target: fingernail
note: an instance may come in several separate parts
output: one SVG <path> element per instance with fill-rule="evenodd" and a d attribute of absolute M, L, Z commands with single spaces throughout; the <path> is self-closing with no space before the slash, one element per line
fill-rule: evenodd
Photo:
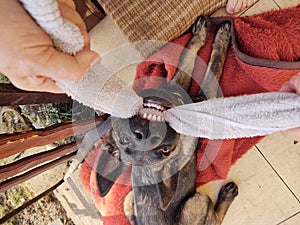
<path fill-rule="evenodd" d="M 277 91 L 282 92 L 287 92 L 292 93 L 293 91 L 291 87 L 290 86 L 289 82 L 285 82 L 287 83 L 284 83 L 280 89 Z"/>
<path fill-rule="evenodd" d="M 234 9 L 229 9 L 228 12 L 230 14 L 234 14 Z"/>

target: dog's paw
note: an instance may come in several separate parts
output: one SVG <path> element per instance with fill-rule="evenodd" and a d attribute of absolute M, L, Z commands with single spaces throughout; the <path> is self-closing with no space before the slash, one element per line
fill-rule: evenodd
<path fill-rule="evenodd" d="M 221 42 L 219 43 L 227 42 L 229 41 L 231 34 L 231 24 L 228 22 L 226 22 L 222 24 L 218 30 L 215 38 L 215 42 Z"/>
<path fill-rule="evenodd" d="M 219 30 L 222 32 L 226 33 L 230 33 L 231 25 L 229 22 L 226 22 L 222 24 Z"/>
<path fill-rule="evenodd" d="M 208 33 L 211 26 L 212 25 L 210 19 L 206 16 L 201 16 L 199 17 L 198 17 L 192 27 L 192 33 L 195 37 L 195 35 L 199 35 L 202 29 L 205 29 L 207 32 Z"/>
<path fill-rule="evenodd" d="M 191 98 L 193 101 L 195 103 L 207 100 L 207 99 L 203 92 L 200 92 L 199 94 L 195 96 L 191 96 Z"/>
<path fill-rule="evenodd" d="M 226 22 L 221 25 L 216 34 L 213 45 L 213 48 L 222 53 L 228 52 L 227 51 L 230 40 L 231 34 L 231 24 L 228 22 Z"/>
<path fill-rule="evenodd" d="M 227 184 L 222 187 L 219 193 L 219 201 L 233 201 L 233 200 L 238 194 L 238 186 L 233 182 L 231 182 Z"/>

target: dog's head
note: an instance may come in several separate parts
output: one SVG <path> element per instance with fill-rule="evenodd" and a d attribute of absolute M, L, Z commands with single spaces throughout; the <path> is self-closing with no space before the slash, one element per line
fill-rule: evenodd
<path fill-rule="evenodd" d="M 105 196 L 115 181 L 127 166 L 149 168 L 153 171 L 161 171 L 165 177 L 170 178 L 180 170 L 188 161 L 195 147 L 195 143 L 194 138 L 184 136 L 179 134 L 168 125 L 164 120 L 164 112 L 168 109 L 188 102 L 185 96 L 181 93 L 170 90 L 148 90 L 141 93 L 144 100 L 144 108 L 140 111 L 138 115 L 128 119 L 112 118 L 112 127 L 106 136 L 105 141 L 102 146 L 102 152 L 98 163 L 97 172 L 97 178 L 100 195 Z M 163 176 L 161 179 L 166 180 Z"/>
<path fill-rule="evenodd" d="M 165 100 L 167 98 L 162 96 L 164 92 L 161 92 L 159 96 L 150 96 L 144 97 L 144 107 L 140 111 L 138 115 L 128 119 L 117 119 L 113 120 L 111 131 L 106 141 L 110 143 L 113 148 L 117 149 L 120 160 L 127 165 L 140 166 L 155 166 L 168 160 L 176 148 L 180 135 L 167 124 L 164 120 L 164 114 L 167 109 L 174 107 L 176 102 L 172 99 Z"/>

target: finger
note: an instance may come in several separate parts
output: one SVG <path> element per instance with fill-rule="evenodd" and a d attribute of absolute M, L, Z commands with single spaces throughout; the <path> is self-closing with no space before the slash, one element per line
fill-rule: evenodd
<path fill-rule="evenodd" d="M 280 90 L 278 91 L 285 92 L 291 92 L 295 93 L 300 94 L 300 76 L 299 74 L 294 76 L 288 81 L 289 82 L 284 83 Z"/>
<path fill-rule="evenodd" d="M 299 74 L 294 76 L 293 76 L 290 81 L 290 84 L 292 88 L 293 88 L 296 93 L 300 94 L 300 76 Z"/>
<path fill-rule="evenodd" d="M 235 11 L 234 11 L 237 1 L 235 0 L 229 0 L 227 4 L 226 9 L 229 14 L 234 14 Z"/>
<path fill-rule="evenodd" d="M 242 11 L 243 7 L 246 7 L 244 5 L 244 1 L 246 0 L 238 0 L 235 6 L 234 11 L 237 13 Z"/>
<path fill-rule="evenodd" d="M 87 32 L 86 26 L 83 20 L 79 14 L 75 9 L 71 8 L 64 4 L 59 4 L 59 7 L 61 14 L 62 17 L 72 23 L 76 25 L 79 29 L 84 38 L 84 46 L 89 48 L 90 46 L 90 40 L 89 36 Z"/>
<path fill-rule="evenodd" d="M 289 81 L 285 83 L 284 83 L 282 87 L 280 88 L 279 92 L 285 92 L 294 93 L 295 91 L 293 87 L 291 85 Z"/>
<path fill-rule="evenodd" d="M 50 78 L 45 77 L 41 76 L 27 76 L 29 77 L 24 77 L 20 79 L 14 79 L 14 77 L 11 79 L 10 80 L 14 85 L 16 87 L 23 90 L 30 91 L 46 92 L 55 93 L 64 93 L 64 91 L 59 88 L 54 81 Z"/>
<path fill-rule="evenodd" d="M 69 7 L 70 8 L 75 10 L 76 8 L 76 6 L 73 0 L 57 0 L 57 1 L 59 5 L 62 4 L 63 4 Z"/>
<path fill-rule="evenodd" d="M 32 76 L 37 78 L 32 78 L 30 79 L 35 79 L 35 83 L 34 81 L 29 88 L 30 91 L 46 92 L 55 93 L 64 93 L 64 91 L 57 86 L 55 82 L 51 78 L 39 76 Z M 38 83 L 38 85 L 35 84 Z"/>
<path fill-rule="evenodd" d="M 33 74 L 41 74 L 48 77 L 55 79 L 67 80 L 72 81 L 77 81 L 81 79 L 94 64 L 101 59 L 97 53 L 87 49 L 82 50 L 74 56 L 71 56 L 65 53 L 60 52 L 56 50 L 52 47 L 48 47 L 46 51 L 44 51 L 43 58 L 38 62 L 31 62 L 31 68 L 33 68 Z"/>

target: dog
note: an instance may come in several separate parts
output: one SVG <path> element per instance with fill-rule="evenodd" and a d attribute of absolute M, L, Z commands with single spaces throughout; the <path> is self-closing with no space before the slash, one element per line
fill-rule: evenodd
<path fill-rule="evenodd" d="M 101 149 L 101 154 L 97 166 L 97 184 L 100 195 L 105 196 L 123 171 L 131 167 L 132 190 L 127 196 L 124 202 L 125 213 L 131 224 L 163 224 L 191 224 L 204 225 L 221 224 L 228 208 L 238 193 L 237 185 L 231 182 L 222 187 L 215 206 L 207 195 L 196 193 L 196 162 L 195 149 L 198 142 L 198 138 L 182 135 L 173 130 L 164 120 L 164 113 L 168 108 L 192 102 L 191 98 L 187 95 L 192 80 L 191 76 L 198 50 L 204 45 L 208 37 L 211 24 L 207 17 L 199 17 L 193 25 L 192 30 L 193 37 L 181 56 L 180 64 L 175 76 L 164 89 L 145 90 L 140 93 L 144 100 L 144 107 L 137 116 L 128 119 L 112 118 L 112 128 L 108 131 Z M 218 30 L 214 41 L 211 58 L 198 95 L 192 101 L 197 101 L 219 96 L 218 84 L 222 71 L 230 38 L 230 23 L 224 23 Z"/>

